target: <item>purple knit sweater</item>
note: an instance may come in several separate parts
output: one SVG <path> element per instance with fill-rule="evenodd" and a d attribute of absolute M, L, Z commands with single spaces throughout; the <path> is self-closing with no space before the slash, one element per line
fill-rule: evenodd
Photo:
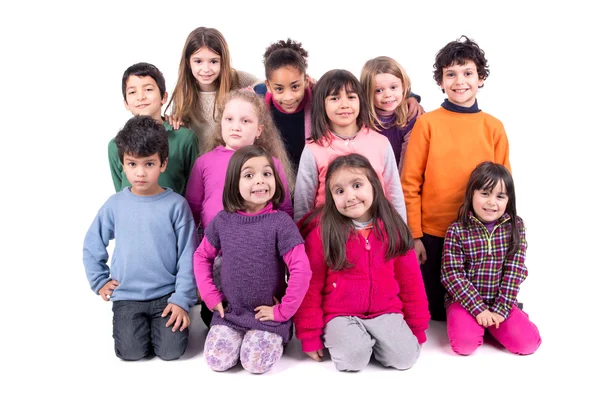
<path fill-rule="evenodd" d="M 285 277 L 286 269 L 282 256 L 298 245 L 303 243 L 303 239 L 291 218 L 283 212 L 257 214 L 249 216 L 221 211 L 212 220 L 205 232 L 205 237 L 214 248 L 222 250 L 221 288 L 228 307 L 223 319 L 215 312 L 211 325 L 225 325 L 235 329 L 244 331 L 254 329 L 262 330 L 279 334 L 287 344 L 291 337 L 291 321 L 281 322 L 256 320 L 254 308 L 263 305 L 274 306 L 273 295 L 281 301 L 286 289 Z"/>

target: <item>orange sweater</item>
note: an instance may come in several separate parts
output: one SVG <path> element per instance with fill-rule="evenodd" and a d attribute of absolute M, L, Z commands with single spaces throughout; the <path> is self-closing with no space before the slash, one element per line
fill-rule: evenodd
<path fill-rule="evenodd" d="M 419 239 L 424 233 L 443 238 L 449 225 L 457 219 L 458 211 L 462 203 L 470 174 L 480 162 L 489 161 L 502 164 L 510 170 L 508 141 L 503 125 L 499 120 L 484 112 L 470 114 L 451 112 L 441 107 L 419 117 L 415 124 L 407 147 L 401 179 L 407 210 L 408 225 L 414 237 Z"/>

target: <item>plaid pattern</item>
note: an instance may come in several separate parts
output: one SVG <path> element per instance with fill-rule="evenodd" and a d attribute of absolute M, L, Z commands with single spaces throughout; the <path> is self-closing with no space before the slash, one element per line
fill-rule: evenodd
<path fill-rule="evenodd" d="M 510 257 L 506 257 L 510 244 L 512 223 L 508 214 L 504 214 L 496 223 L 491 233 L 471 212 L 469 223 L 465 226 L 458 222 L 453 223 L 448 229 L 445 238 L 442 260 L 441 281 L 448 292 L 445 298 L 445 306 L 458 301 L 474 317 L 487 309 L 507 318 L 513 305 L 517 304 L 517 296 L 520 284 L 526 279 L 525 255 L 527 246 L 523 221 L 518 216 L 516 221 L 520 234 L 520 245 L 518 251 Z"/>

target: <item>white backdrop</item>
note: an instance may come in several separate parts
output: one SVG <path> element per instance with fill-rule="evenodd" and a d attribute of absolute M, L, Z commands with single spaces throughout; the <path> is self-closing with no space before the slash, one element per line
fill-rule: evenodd
<path fill-rule="evenodd" d="M 2 359 L 5 390 L 15 398 L 42 394 L 92 398 L 156 397 L 240 393 L 249 396 L 365 397 L 374 390 L 395 397 L 412 394 L 433 397 L 460 395 L 464 398 L 509 396 L 515 398 L 536 393 L 587 393 L 592 381 L 591 369 L 582 367 L 588 356 L 597 372 L 597 296 L 593 295 L 598 284 L 597 227 L 597 150 L 598 43 L 600 35 L 595 15 L 583 1 L 555 2 L 432 2 L 415 0 L 411 2 L 241 2 L 124 2 L 120 5 L 56 2 L 23 2 L 2 5 L 2 91 L 4 181 L 1 206 L 5 312 Z M 113 190 L 107 159 L 107 144 L 131 115 L 122 107 L 121 74 L 131 64 L 142 61 L 153 63 L 165 74 L 169 94 L 176 83 L 180 55 L 188 33 L 199 25 L 218 28 L 228 41 L 234 67 L 264 78 L 262 53 L 271 42 L 289 37 L 302 43 L 309 52 L 309 74 L 317 78 L 331 68 L 346 68 L 358 76 L 365 60 L 380 55 L 392 56 L 406 68 L 426 110 L 436 109 L 444 98 L 431 76 L 435 52 L 463 33 L 477 41 L 488 57 L 491 73 L 478 97 L 480 108 L 503 121 L 509 138 L 511 162 L 516 183 L 518 211 L 528 226 L 530 278 L 523 284 L 520 297 L 545 340 L 538 353 L 530 357 L 516 357 L 492 348 L 466 358 L 453 356 L 443 341 L 443 326 L 439 326 L 438 341 L 428 341 L 414 370 L 400 373 L 373 367 L 359 374 L 335 373 L 331 362 L 316 365 L 294 348 L 284 358 L 279 369 L 259 378 L 241 371 L 219 374 L 209 371 L 200 354 L 202 338 L 195 341 L 186 360 L 170 363 L 155 360 L 138 363 L 122 363 L 112 353 L 111 309 L 89 290 L 81 260 L 82 240 L 94 215 Z M 197 317 L 192 334 L 206 335 Z"/>

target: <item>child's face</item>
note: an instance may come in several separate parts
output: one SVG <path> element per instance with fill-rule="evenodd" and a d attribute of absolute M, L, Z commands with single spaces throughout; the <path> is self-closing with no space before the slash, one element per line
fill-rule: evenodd
<path fill-rule="evenodd" d="M 360 110 L 360 103 L 358 95 L 353 92 L 347 93 L 343 87 L 338 94 L 326 96 L 325 105 L 325 109 L 331 130 L 341 136 L 352 136 L 358 131 L 356 120 L 358 118 Z"/>
<path fill-rule="evenodd" d="M 492 222 L 497 220 L 505 213 L 508 200 L 508 196 L 505 187 L 504 182 L 500 181 L 496 185 L 492 190 L 475 190 L 473 197 L 473 209 L 477 218 L 484 222 Z"/>
<path fill-rule="evenodd" d="M 132 193 L 142 196 L 151 196 L 160 193 L 164 190 L 158 183 L 158 179 L 161 173 L 165 171 L 167 164 L 167 159 L 161 167 L 159 154 L 157 153 L 147 157 L 136 157 L 130 153 L 125 153 L 123 159 L 123 168 L 127 178 L 131 185 L 131 189 Z"/>
<path fill-rule="evenodd" d="M 253 105 L 246 101 L 238 98 L 234 98 L 227 103 L 224 109 L 221 121 L 221 125 L 222 137 L 226 148 L 234 151 L 242 147 L 253 144 L 255 140 L 261 135 L 264 126 L 259 124 L 259 119 Z"/>
<path fill-rule="evenodd" d="M 216 86 L 215 82 L 220 75 L 221 69 L 221 56 L 206 47 L 200 47 L 190 58 L 190 64 L 193 76 L 194 76 L 200 85 L 201 91 L 216 91 Z"/>
<path fill-rule="evenodd" d="M 372 217 L 371 207 L 373 202 L 373 188 L 363 170 L 358 169 L 342 168 L 334 173 L 330 179 L 329 189 L 335 202 L 336 209 L 343 215 L 359 222 L 368 222 Z"/>
<path fill-rule="evenodd" d="M 272 95 L 275 102 L 281 106 L 284 111 L 291 113 L 295 111 L 303 100 L 306 87 L 308 84 L 307 77 L 296 68 L 290 66 L 286 66 L 271 72 L 270 79 L 265 81 L 268 90 Z"/>
<path fill-rule="evenodd" d="M 239 185 L 240 194 L 244 200 L 245 211 L 249 213 L 255 213 L 263 209 L 275 194 L 276 184 L 272 168 L 266 157 L 255 157 L 250 159 L 242 166 Z"/>
<path fill-rule="evenodd" d="M 401 103 L 403 99 L 403 88 L 402 81 L 397 77 L 389 73 L 384 73 L 375 75 L 375 81 L 374 104 L 378 112 L 384 115 L 390 115 L 394 113 L 396 109 Z"/>
<path fill-rule="evenodd" d="M 164 98 L 161 98 L 158 86 L 153 78 L 149 76 L 143 76 L 139 77 L 132 74 L 127 80 L 126 85 L 126 98 L 124 101 L 125 108 L 131 112 L 135 116 L 140 115 L 149 116 L 158 121 L 161 121 L 161 110 L 162 106 L 167 100 L 167 93 L 165 92 Z"/>
<path fill-rule="evenodd" d="M 457 105 L 465 107 L 471 107 L 475 102 L 479 86 L 483 86 L 483 79 L 479 79 L 476 64 L 470 60 L 464 65 L 454 64 L 448 67 L 443 68 L 443 78 L 441 87 L 445 92 L 450 102 Z"/>

